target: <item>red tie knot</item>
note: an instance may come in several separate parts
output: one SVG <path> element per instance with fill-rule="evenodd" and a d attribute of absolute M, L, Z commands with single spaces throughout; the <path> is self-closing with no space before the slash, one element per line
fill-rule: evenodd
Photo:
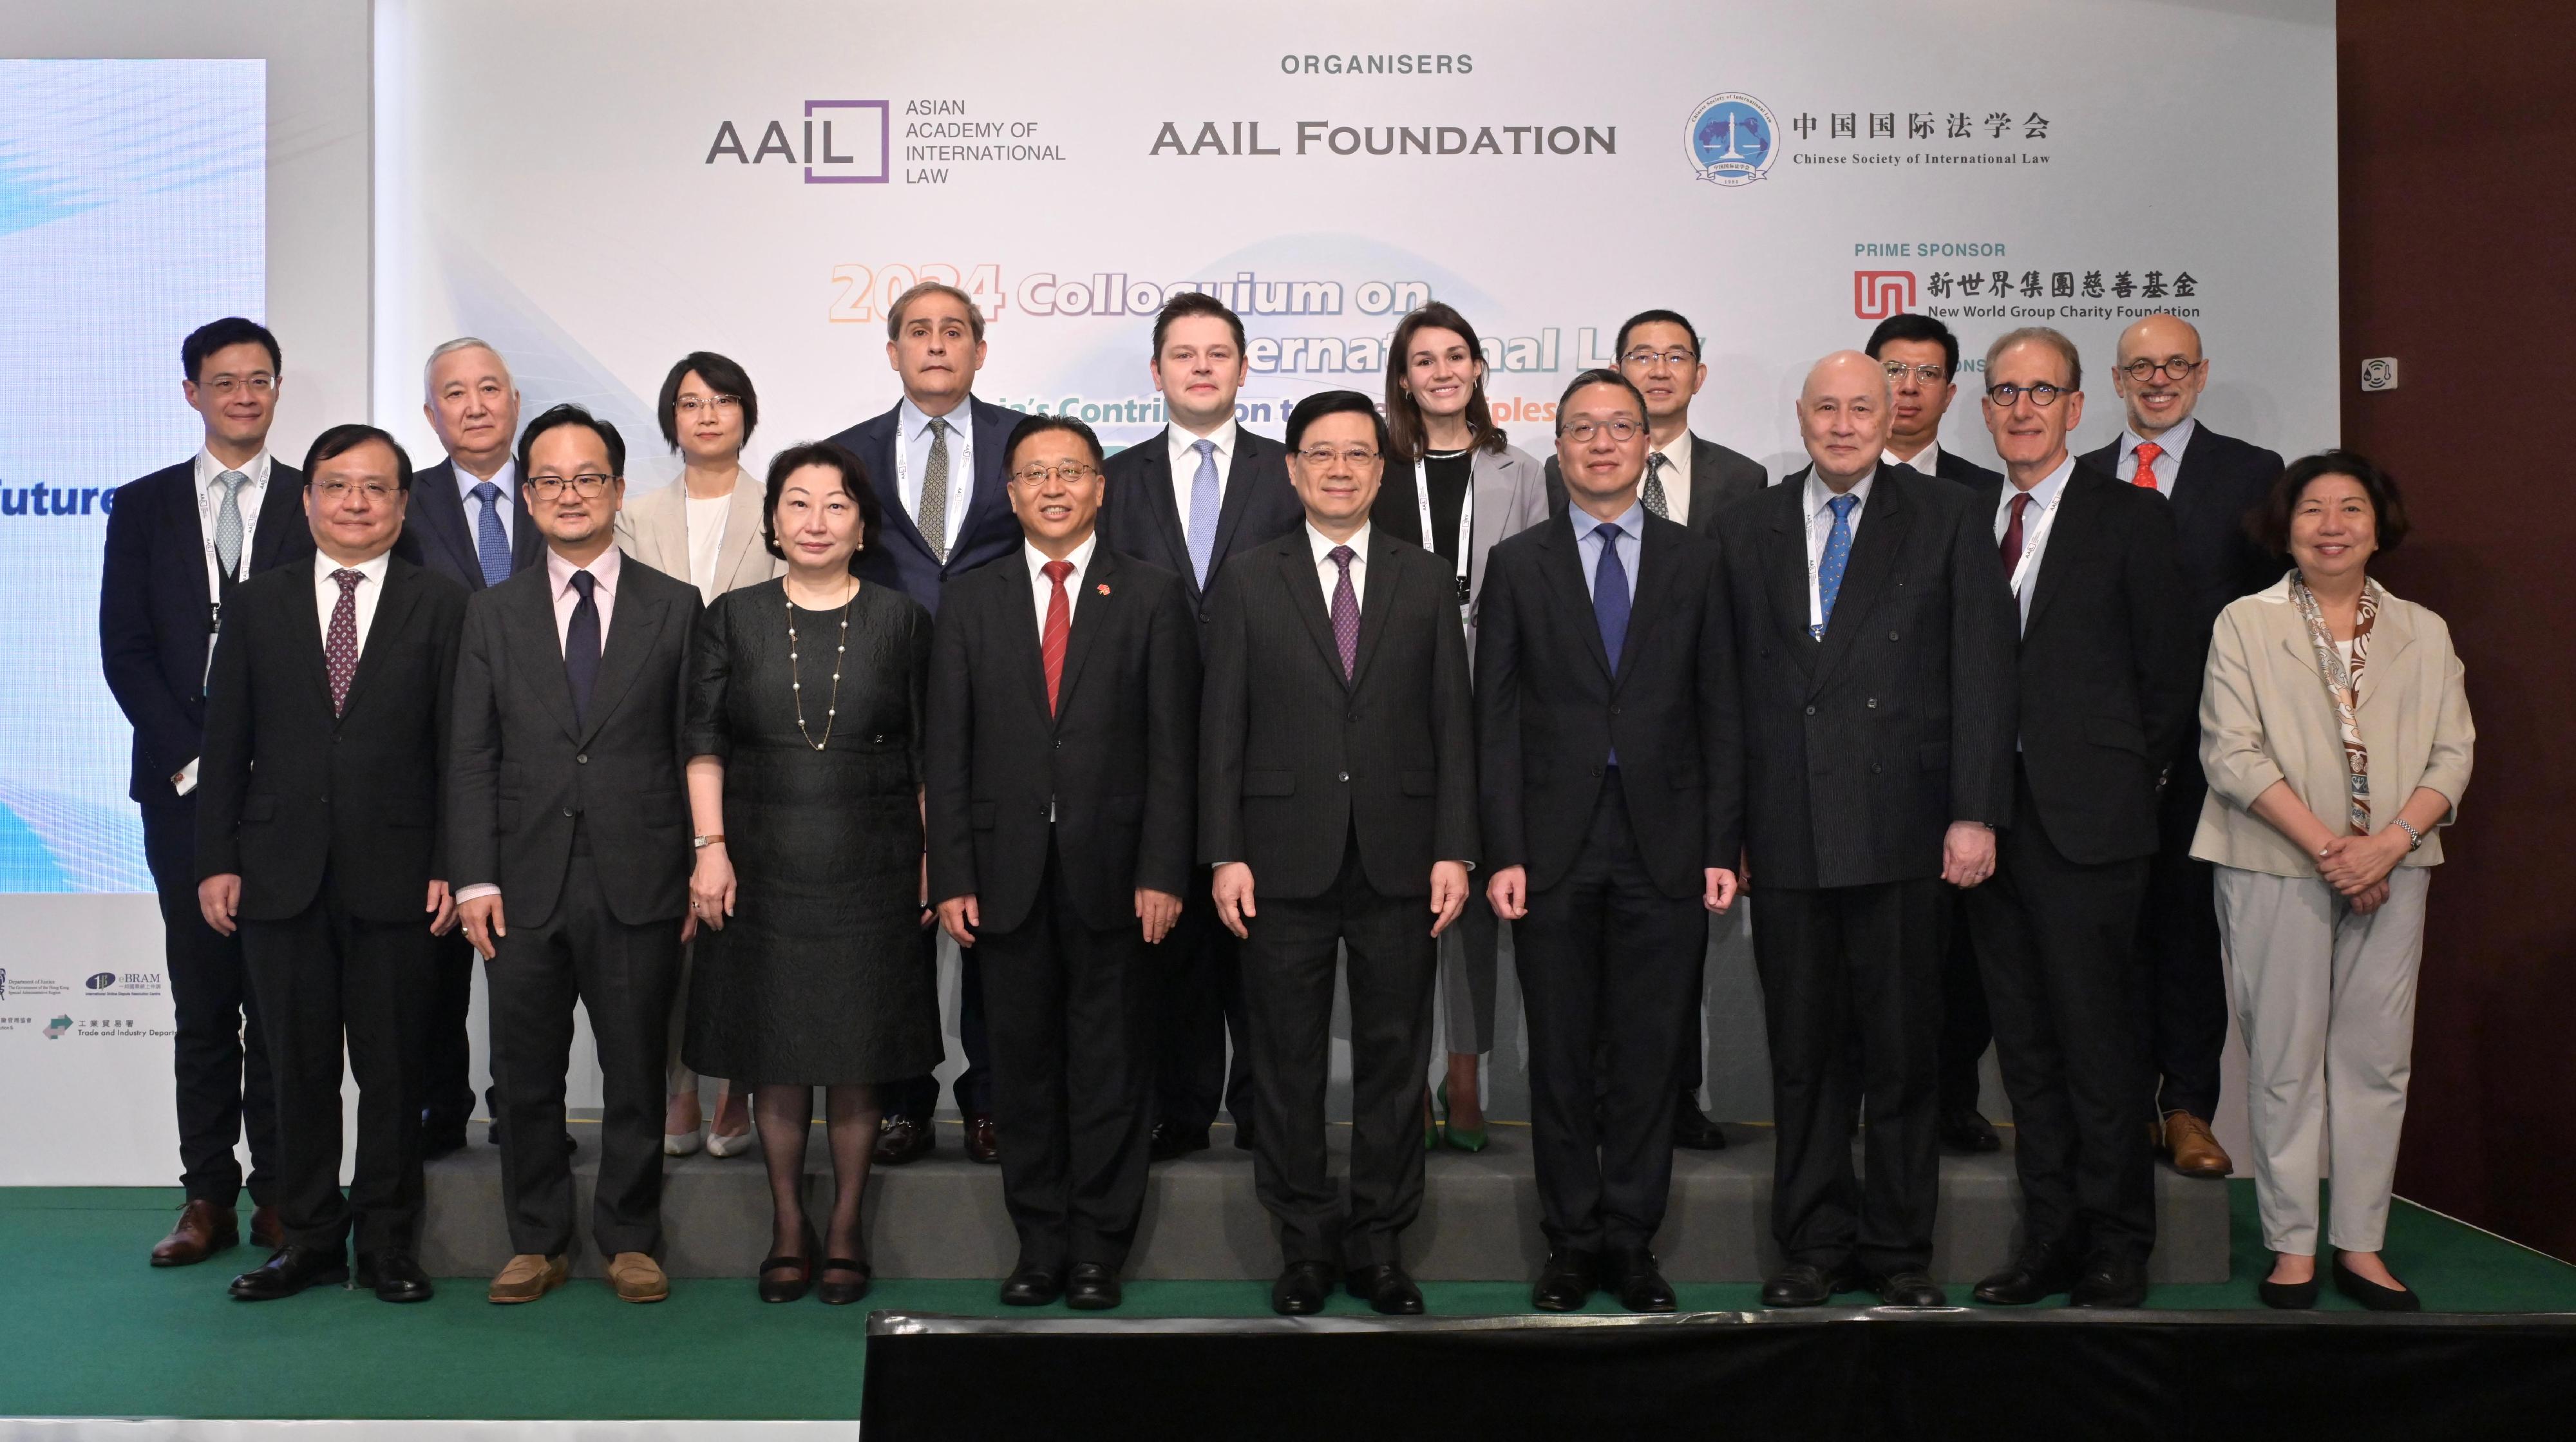
<path fill-rule="evenodd" d="M 1054 560 L 1044 564 L 1041 569 L 1044 576 L 1054 585 L 1061 588 L 1074 568 L 1071 562 L 1063 560 Z"/>

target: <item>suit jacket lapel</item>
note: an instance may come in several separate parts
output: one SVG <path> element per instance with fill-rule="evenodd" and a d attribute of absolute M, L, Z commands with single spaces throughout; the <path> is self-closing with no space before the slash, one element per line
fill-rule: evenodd
<path fill-rule="evenodd" d="M 949 550 L 952 558 L 964 548 L 985 516 L 996 509 L 1007 510 L 1008 505 L 1003 474 L 1003 452 L 1009 437 L 1009 427 L 1001 418 L 1006 412 L 979 402 L 969 395 L 964 407 L 973 438 L 973 467 L 966 510 L 955 530 L 956 541 Z"/>
<path fill-rule="evenodd" d="M 923 560 L 938 564 L 903 497 L 897 459 L 902 449 L 900 402 L 895 410 L 884 415 L 882 429 L 870 449 L 876 453 L 863 457 L 879 495 L 883 515 L 879 538 L 888 533 L 917 551 Z"/>
<path fill-rule="evenodd" d="M 606 716 L 615 709 L 642 671 L 647 656 L 660 628 L 669 603 L 666 597 L 647 596 L 632 588 L 633 578 L 621 574 L 621 592 L 613 609 L 591 700 L 576 739 L 586 743 L 598 732 Z"/>
<path fill-rule="evenodd" d="M 1778 633 L 1777 639 L 1802 671 L 1814 676 L 1819 646 L 1807 631 L 1807 520 L 1803 505 L 1805 475 L 1803 471 L 1781 482 L 1779 499 L 1768 506 L 1769 543 L 1764 549 L 1763 582 Z"/>
<path fill-rule="evenodd" d="M 473 590 L 485 587 L 480 564 L 466 525 L 452 460 L 431 468 L 417 477 L 406 524 L 418 523 L 431 543 L 445 549 Z M 534 527 L 522 524 L 517 534 L 522 537 L 533 537 Z"/>
<path fill-rule="evenodd" d="M 1319 581 L 1320 568 L 1314 563 L 1303 525 L 1279 551 L 1280 579 L 1287 589 L 1289 605 L 1300 617 L 1335 679 L 1343 679 L 1342 666 L 1327 607 Z"/>
<path fill-rule="evenodd" d="M 1360 586 L 1361 620 L 1350 684 L 1354 690 L 1364 682 L 1388 621 L 1388 615 L 1404 592 L 1396 543 L 1382 536 L 1373 535 L 1372 556 L 1368 558 Z"/>
<path fill-rule="evenodd" d="M 1253 502 L 1253 472 L 1258 463 L 1258 451 L 1264 440 L 1237 426 L 1235 449 L 1227 468 L 1227 478 L 1222 497 L 1217 531 L 1212 549 L 1210 565 L 1212 572 L 1218 560 L 1227 554 L 1244 515 Z M 1167 452 L 1164 458 L 1166 484 L 1163 489 L 1168 514 L 1171 504 Z M 1199 592 L 1196 581 L 1183 566 L 1184 575 L 1191 583 L 1193 597 Z M 1187 557 L 1185 526 L 1181 528 L 1182 537 L 1181 556 Z"/>
<path fill-rule="evenodd" d="M 1584 578 L 1581 547 L 1573 531 L 1570 506 L 1566 515 L 1545 522 L 1541 546 L 1544 554 L 1540 567 L 1556 591 L 1559 611 L 1575 619 L 1570 623 L 1582 635 L 1587 653 L 1599 668 L 1606 685 L 1613 677 L 1607 654 L 1594 619 L 1594 607 Z"/>
<path fill-rule="evenodd" d="M 199 507 L 199 496 L 191 463 L 180 467 L 180 483 L 168 490 L 165 500 L 167 509 L 165 522 L 174 533 L 185 538 L 188 543 L 182 554 L 201 558 L 207 549 L 208 540 Z M 201 591 L 206 583 L 205 567 L 199 562 L 195 581 Z M 211 605 L 221 599 L 218 595 L 203 595 L 204 602 Z M 196 622 L 202 624 L 205 618 L 201 613 Z"/>
<path fill-rule="evenodd" d="M 2382 690 L 2395 662 L 2411 645 L 2414 638 L 2412 625 L 2392 597 L 2388 603 L 2382 606 L 2374 623 L 2356 700 L 2356 709 L 2365 706 Z"/>
<path fill-rule="evenodd" d="M 1144 443 L 1146 451 L 1136 482 L 1142 489 L 1142 494 L 1133 498 L 1133 503 L 1141 506 L 1175 571 L 1179 574 L 1196 604 L 1202 592 L 1191 566 L 1185 524 L 1177 511 L 1168 456 L 1167 432 Z"/>
<path fill-rule="evenodd" d="M 2024 636 L 2037 627 L 2047 607 L 2064 587 L 2069 575 L 2089 563 L 2085 553 L 2091 539 L 2098 498 L 2091 488 L 2081 485 L 2082 470 L 2070 475 L 2059 503 L 2059 515 L 2050 525 L 2038 566 L 2028 619 L 2020 628 Z"/>
<path fill-rule="evenodd" d="M 764 486 L 746 470 L 738 469 L 726 514 L 724 537 L 714 571 L 715 588 L 719 594 L 742 583 L 742 569 L 757 548 L 762 546 Z M 683 491 L 683 524 L 679 534 L 685 537 L 685 495 Z M 686 580 L 685 556 L 681 570 L 675 573 Z"/>
<path fill-rule="evenodd" d="M 1720 453 L 1716 447 L 1692 434 L 1692 472 L 1687 526 L 1692 531 L 1707 535 L 1715 535 L 1715 515 L 1723 503 L 1721 492 Z"/>
<path fill-rule="evenodd" d="M 526 685 L 555 717 L 563 730 L 577 741 L 585 738 L 575 721 L 569 681 L 563 662 L 562 644 L 556 630 L 550 577 L 539 571 L 537 583 L 523 588 L 522 597 L 502 611 L 506 640 L 514 651 Z"/>
<path fill-rule="evenodd" d="M 420 597 L 416 568 L 397 557 L 391 557 L 383 580 L 382 589 L 355 672 L 341 709 L 342 718 L 354 710 L 362 689 L 390 663 L 381 658 L 396 643 Z M 318 647 L 312 653 L 318 657 L 322 653 Z M 324 695 L 328 698 L 326 673 Z"/>
<path fill-rule="evenodd" d="M 1903 486 L 1887 468 L 1881 468 L 1867 501 L 1827 629 L 1818 653 L 1815 682 L 1820 685 L 1852 646 L 1852 638 L 1866 626 L 1868 614 L 1893 572 L 1910 520 Z"/>
<path fill-rule="evenodd" d="M 1118 600 L 1119 590 L 1115 583 L 1119 568 L 1118 556 L 1107 546 L 1095 546 L 1090 567 L 1079 583 L 1085 594 L 1070 606 L 1072 617 L 1054 715 L 1058 720 L 1068 712 L 1078 677 L 1099 633 L 1116 622 L 1108 612 Z"/>
<path fill-rule="evenodd" d="M 291 535 L 310 532 L 302 507 L 302 476 L 273 460 L 270 479 L 254 526 L 247 574 L 271 568 L 282 555 Z"/>

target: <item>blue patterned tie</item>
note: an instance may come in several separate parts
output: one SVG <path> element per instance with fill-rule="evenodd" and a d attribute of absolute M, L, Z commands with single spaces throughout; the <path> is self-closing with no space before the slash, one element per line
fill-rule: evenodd
<path fill-rule="evenodd" d="M 1832 498 L 1828 503 L 1833 519 L 1818 571 L 1818 593 L 1822 620 L 1811 628 L 1811 635 L 1820 641 L 1829 625 L 1836 599 L 1847 567 L 1852 541 L 1849 519 L 1851 511 L 1859 504 L 1857 497 L 1846 495 Z"/>
<path fill-rule="evenodd" d="M 1624 534 L 1620 526 L 1602 525 L 1593 532 L 1601 544 L 1601 554 L 1596 565 L 1592 599 L 1606 657 L 1613 675 L 1618 670 L 1632 604 L 1626 570 L 1618 552 L 1617 539 Z"/>
<path fill-rule="evenodd" d="M 1214 443 L 1207 439 L 1199 439 L 1192 446 L 1200 457 L 1192 484 L 1187 531 L 1187 543 L 1194 574 L 1200 588 L 1204 590 L 1208 581 L 1219 514 L 1219 479 L 1214 460 Z"/>
<path fill-rule="evenodd" d="M 497 585 L 508 578 L 511 572 L 511 546 L 496 509 L 501 490 L 492 482 L 484 481 L 474 486 L 468 494 L 483 506 L 477 522 L 477 556 L 484 583 L 488 587 Z"/>

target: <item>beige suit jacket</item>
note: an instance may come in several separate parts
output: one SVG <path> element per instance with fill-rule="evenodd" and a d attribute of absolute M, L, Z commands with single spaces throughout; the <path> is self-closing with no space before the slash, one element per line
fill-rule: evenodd
<path fill-rule="evenodd" d="M 702 599 L 711 603 L 716 596 L 784 574 L 785 563 L 768 552 L 763 537 L 763 483 L 746 470 L 737 470 L 713 575 L 701 591 Z M 681 580 L 691 580 L 683 484 L 676 479 L 657 489 L 631 496 L 616 518 L 616 536 L 621 549 L 636 560 Z"/>
<path fill-rule="evenodd" d="M 2337 833 L 2344 831 L 2350 778 L 2332 702 L 2319 675 L 2313 646 L 2286 579 L 2229 605 L 2216 621 L 2200 713 L 2201 761 L 2210 785 L 2190 854 L 2221 865 L 2278 876 L 2314 877 L 2317 861 L 2249 809 L 2274 782 L 2285 781 L 2315 815 Z M 2387 828 L 2419 786 L 2449 798 L 2452 821 L 2472 770 L 2474 731 L 2463 687 L 2463 669 L 2443 620 L 2429 609 L 2391 596 L 2375 622 L 2360 688 L 2357 717 L 2368 758 L 2373 831 Z M 2401 864 L 2423 868 L 2443 860 L 2438 827 Z"/>

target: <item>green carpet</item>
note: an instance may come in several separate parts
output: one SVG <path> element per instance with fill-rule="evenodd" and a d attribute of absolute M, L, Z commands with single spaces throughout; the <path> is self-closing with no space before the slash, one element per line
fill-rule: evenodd
<path fill-rule="evenodd" d="M 169 1416 L 212 1418 L 851 1418 L 858 1412 L 868 1309 L 998 1313 L 993 1279 L 882 1281 L 862 1306 L 761 1305 L 748 1280 L 678 1280 L 665 1304 L 621 1306 L 602 1283 L 583 1280 L 535 1305 L 498 1309 L 482 1301 L 483 1278 L 453 1281 L 431 1303 L 401 1308 L 335 1288 L 260 1306 L 231 1302 L 224 1283 L 258 1258 L 246 1247 L 194 1268 L 152 1270 L 143 1257 L 179 1204 L 175 1190 L 0 1188 L 0 1415 Z M 2576 1270 L 2401 1202 L 2392 1220 L 2388 1256 L 2432 1307 L 2466 1311 L 2576 1311 Z M 2234 1182 L 2235 1281 L 2155 1289 L 2151 1308 L 2254 1308 L 2254 1283 L 2265 1271 L 2250 1182 Z M 1266 1282 L 1132 1282 L 1123 1316 L 1264 1316 Z M 1514 1314 L 1528 1309 L 1524 1283 L 1444 1283 L 1424 1287 L 1434 1314 Z M 1758 1306 L 1753 1285 L 1682 1285 L 1684 1309 L 1735 1310 Z M 1331 1310 L 1365 1312 L 1346 1296 Z M 2329 1291 L 2323 1307 L 2349 1307 Z"/>

